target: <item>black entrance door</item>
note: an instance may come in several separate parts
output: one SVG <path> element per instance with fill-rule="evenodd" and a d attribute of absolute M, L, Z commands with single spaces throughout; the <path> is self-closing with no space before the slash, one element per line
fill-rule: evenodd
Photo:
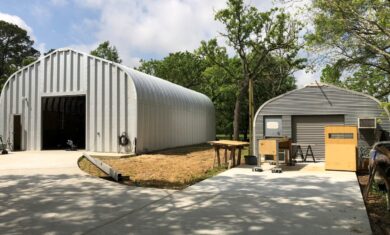
<path fill-rule="evenodd" d="M 21 119 L 21 115 L 14 115 L 13 118 L 13 150 L 16 151 L 20 151 L 21 149 L 22 131 Z"/>
<path fill-rule="evenodd" d="M 42 98 L 42 149 L 64 149 L 68 148 L 67 141 L 71 139 L 78 149 L 85 149 L 85 96 L 63 96 L 61 97 L 46 97 Z"/>

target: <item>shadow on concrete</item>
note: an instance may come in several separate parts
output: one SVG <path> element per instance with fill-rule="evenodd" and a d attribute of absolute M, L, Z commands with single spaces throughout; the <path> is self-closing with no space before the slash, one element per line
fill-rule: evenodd
<path fill-rule="evenodd" d="M 115 183 L 102 180 L 77 174 L 73 175 L 64 174 L 62 175 L 27 175 L 29 176 L 18 175 L 0 176 L 0 234 L 66 234 L 79 233 L 93 228 L 99 225 L 110 221 L 115 218 L 123 216 L 148 204 L 168 195 L 170 192 L 165 190 L 151 189 L 142 189 L 121 185 Z"/>
<path fill-rule="evenodd" d="M 87 232 L 91 234 L 105 234 L 114 231 L 118 233 L 147 234 L 257 234 L 366 234 L 371 233 L 364 205 L 355 178 L 344 180 L 335 180 L 334 176 L 324 175 L 294 175 L 284 174 L 277 177 L 269 177 L 265 175 L 237 174 L 233 176 L 221 175 L 194 185 L 180 192 L 175 193 L 132 214 L 127 215 L 114 222 L 102 225 Z"/>

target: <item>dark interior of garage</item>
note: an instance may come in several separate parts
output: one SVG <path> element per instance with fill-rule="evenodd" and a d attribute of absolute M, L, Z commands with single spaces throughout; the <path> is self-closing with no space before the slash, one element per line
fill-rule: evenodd
<path fill-rule="evenodd" d="M 78 149 L 85 149 L 85 96 L 63 96 L 61 97 L 46 97 L 42 98 L 42 149 L 46 150 L 63 149 L 67 149 L 70 147 L 67 143 L 70 139 Z"/>

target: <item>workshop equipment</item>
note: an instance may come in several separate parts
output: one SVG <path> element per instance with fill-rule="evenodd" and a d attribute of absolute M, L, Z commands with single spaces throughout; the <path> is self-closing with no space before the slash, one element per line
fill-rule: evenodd
<path fill-rule="evenodd" d="M 279 152 L 282 148 L 285 152 L 285 156 L 289 156 L 285 158 L 285 162 L 288 162 L 288 160 L 291 156 L 291 140 L 284 138 L 271 138 L 267 139 L 263 139 L 259 140 L 259 154 L 258 152 L 259 157 L 258 161 L 260 166 L 261 157 L 264 156 L 269 155 L 273 156 L 274 162 L 271 162 L 271 164 L 275 163 L 276 166 L 272 169 L 273 174 L 274 173 L 282 173 L 282 169 L 280 168 L 279 161 Z M 253 169 L 254 172 L 257 169 Z"/>

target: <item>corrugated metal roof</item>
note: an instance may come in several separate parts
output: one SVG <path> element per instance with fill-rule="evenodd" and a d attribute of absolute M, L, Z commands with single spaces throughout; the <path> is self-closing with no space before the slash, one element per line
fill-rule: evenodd
<path fill-rule="evenodd" d="M 137 152 L 201 143 L 213 139 L 215 135 L 215 112 L 213 104 L 208 97 L 200 93 L 159 78 L 146 74 L 116 63 L 67 48 L 63 48 L 55 51 L 45 56 L 12 74 L 4 85 L 0 98 L 0 134 L 6 138 L 11 138 L 12 132 L 11 116 L 15 114 L 22 114 L 23 124 L 26 129 L 26 134 L 23 140 L 23 146 L 29 150 L 39 150 L 41 146 L 41 97 L 51 96 L 86 95 L 86 144 L 88 150 L 100 152 L 112 152 L 121 151 L 118 145 L 118 135 L 126 131 L 131 141 L 131 147 L 124 151 L 135 151 L 135 143 L 137 143 Z"/>

